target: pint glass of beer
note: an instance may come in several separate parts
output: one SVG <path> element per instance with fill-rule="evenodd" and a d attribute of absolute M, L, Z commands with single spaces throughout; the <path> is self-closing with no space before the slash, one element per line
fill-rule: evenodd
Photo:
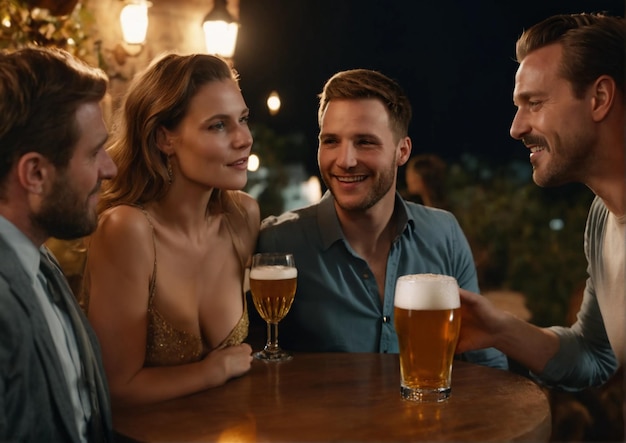
<path fill-rule="evenodd" d="M 414 274 L 399 277 L 396 284 L 394 304 L 394 323 L 399 343 L 399 355 L 401 375 L 401 394 L 404 399 L 416 401 L 433 401 L 438 402 L 447 400 L 451 391 L 451 377 L 452 363 L 460 329 L 460 300 L 458 284 L 455 278 L 449 276 L 432 274 Z"/>
<path fill-rule="evenodd" d="M 255 307 L 259 314 L 267 322 L 267 342 L 264 349 L 254 354 L 255 358 L 268 361 L 282 361 L 291 359 L 292 355 L 278 346 L 278 324 L 286 315 L 290 309 L 293 302 L 297 285 L 297 270 L 294 263 L 293 255 L 288 253 L 260 253 L 254 255 L 249 277 L 250 283 L 250 289 Z"/>

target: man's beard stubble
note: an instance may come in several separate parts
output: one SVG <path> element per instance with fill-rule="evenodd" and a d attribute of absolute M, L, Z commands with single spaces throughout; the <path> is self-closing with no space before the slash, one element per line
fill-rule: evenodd
<path fill-rule="evenodd" d="M 63 240 L 70 240 L 86 236 L 92 233 L 97 225 L 97 216 L 95 210 L 90 208 L 88 200 L 95 192 L 99 192 L 99 182 L 94 190 L 88 195 L 84 201 L 80 201 L 78 193 L 69 182 L 64 174 L 56 179 L 48 196 L 44 200 L 39 212 L 30 216 L 34 225 L 39 227 L 48 236 Z"/>
<path fill-rule="evenodd" d="M 322 179 L 335 198 L 336 203 L 345 211 L 366 211 L 378 203 L 389 191 L 393 187 L 394 183 L 396 169 L 395 160 L 388 170 L 382 170 L 377 180 L 373 184 L 371 189 L 362 201 L 357 204 L 349 206 L 344 204 L 337 196 L 333 189 L 334 188 L 328 184 L 332 183 L 332 178 L 322 174 Z"/>

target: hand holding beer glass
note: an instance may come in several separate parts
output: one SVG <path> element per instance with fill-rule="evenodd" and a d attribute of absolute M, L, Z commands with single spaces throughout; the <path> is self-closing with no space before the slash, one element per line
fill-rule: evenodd
<path fill-rule="evenodd" d="M 399 277 L 396 285 L 394 303 L 394 322 L 399 344 L 399 353 L 401 376 L 401 394 L 404 399 L 416 401 L 433 401 L 438 402 L 447 400 L 451 391 L 451 373 L 454 354 L 460 331 L 460 300 L 458 284 L 455 278 L 443 275 L 427 274 L 413 274 Z"/>
<path fill-rule="evenodd" d="M 264 349 L 254 354 L 255 358 L 267 361 L 282 361 L 292 359 L 291 355 L 278 346 L 278 324 L 287 314 L 293 302 L 295 294 L 297 281 L 297 270 L 295 266 L 293 255 L 288 253 L 260 253 L 253 256 L 250 274 L 250 288 L 254 304 L 259 314 L 267 322 L 267 342 Z"/>

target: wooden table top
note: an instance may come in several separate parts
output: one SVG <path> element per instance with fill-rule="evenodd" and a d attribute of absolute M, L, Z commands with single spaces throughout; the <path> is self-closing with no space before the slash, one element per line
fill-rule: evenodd
<path fill-rule="evenodd" d="M 145 407 L 114 412 L 114 427 L 118 433 L 133 440 L 145 442 L 173 441 L 262 442 L 392 441 L 439 440 L 466 441 L 548 441 L 551 429 L 551 417 L 548 401 L 541 389 L 531 381 L 513 373 L 459 361 L 454 362 L 451 399 L 442 403 L 418 404 L 401 399 L 398 354 L 304 353 L 295 355 L 291 362 L 267 363 L 255 360 L 249 373 L 222 386 L 190 396 Z"/>

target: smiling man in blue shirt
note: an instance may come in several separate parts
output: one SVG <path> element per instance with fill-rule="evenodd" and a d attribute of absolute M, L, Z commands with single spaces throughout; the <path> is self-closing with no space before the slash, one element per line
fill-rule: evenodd
<path fill-rule="evenodd" d="M 449 212 L 403 201 L 396 191 L 397 169 L 408 160 L 411 152 L 411 139 L 407 136 L 411 113 L 410 103 L 398 83 L 373 70 L 357 69 L 337 73 L 327 82 L 320 96 L 318 163 L 322 177 L 329 190 L 318 204 L 264 220 L 258 244 L 258 252 L 280 251 L 293 253 L 298 271 L 298 288 L 292 308 L 280 325 L 280 345 L 285 349 L 314 352 L 398 352 L 398 343 L 393 324 L 393 303 L 396 280 L 401 275 L 419 273 L 438 273 L 454 276 L 462 288 L 477 292 L 478 286 L 475 267 L 469 245 L 455 217 Z M 480 364 L 507 369 L 506 356 L 491 348 L 464 353 L 459 357 Z"/>

